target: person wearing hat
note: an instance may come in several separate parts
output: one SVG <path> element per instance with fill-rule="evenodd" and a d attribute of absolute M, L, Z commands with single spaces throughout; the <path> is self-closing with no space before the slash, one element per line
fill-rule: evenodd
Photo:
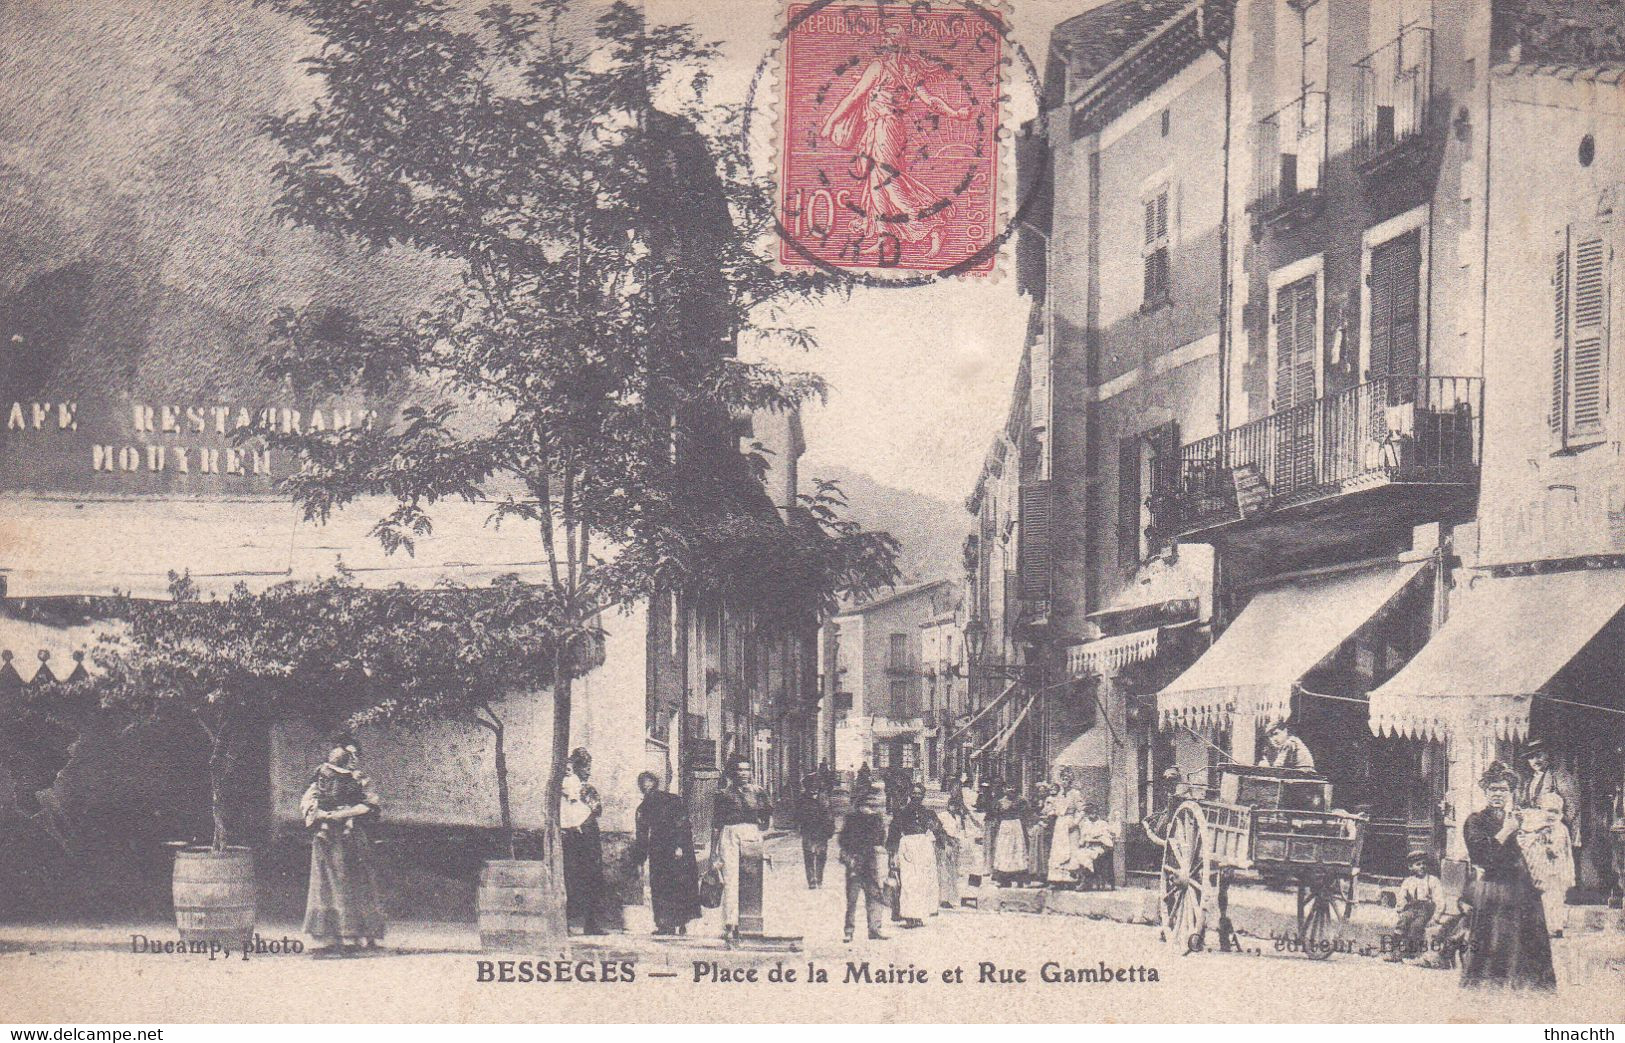
<path fill-rule="evenodd" d="M 869 939 L 883 940 L 887 937 L 881 932 L 882 916 L 886 906 L 882 885 L 888 862 L 886 823 L 884 819 L 885 799 L 882 791 L 872 788 L 862 794 L 853 810 L 845 816 L 839 835 L 840 859 L 845 869 L 845 898 L 844 941 L 850 943 L 854 936 L 856 911 L 860 900 L 865 903 Z"/>
<path fill-rule="evenodd" d="M 1542 738 L 1534 738 L 1525 743 L 1523 756 L 1529 769 L 1529 779 L 1520 791 L 1520 807 L 1549 809 L 1555 800 L 1568 842 L 1562 854 L 1572 863 L 1563 871 L 1571 879 L 1578 879 L 1582 844 L 1576 811 L 1578 807 L 1568 783 L 1560 778 L 1558 772 L 1551 763 L 1551 750 Z"/>
<path fill-rule="evenodd" d="M 738 944 L 740 912 L 739 901 L 741 857 L 744 847 L 760 845 L 761 831 L 770 821 L 771 808 L 764 791 L 753 782 L 752 764 L 747 757 L 735 756 L 729 760 L 729 773 L 722 787 L 717 791 L 713 808 L 712 834 L 710 850 L 711 866 L 719 870 L 723 885 L 723 938 L 730 949 Z"/>
<path fill-rule="evenodd" d="M 1409 874 L 1403 882 L 1400 891 L 1400 907 L 1396 920 L 1392 950 L 1386 959 L 1390 962 L 1399 962 L 1408 957 L 1424 956 L 1427 952 L 1427 929 L 1444 906 L 1444 893 L 1436 865 L 1431 855 L 1424 851 L 1411 852 L 1407 860 Z"/>
<path fill-rule="evenodd" d="M 1539 891 L 1535 887 L 1517 839 L 1521 817 L 1514 798 L 1521 780 L 1515 769 L 1495 761 L 1479 780 L 1489 806 L 1468 816 L 1463 825 L 1463 837 L 1476 877 L 1473 883 L 1467 947 L 1461 982 L 1464 987 L 1553 990 L 1557 987 L 1552 955 Z"/>

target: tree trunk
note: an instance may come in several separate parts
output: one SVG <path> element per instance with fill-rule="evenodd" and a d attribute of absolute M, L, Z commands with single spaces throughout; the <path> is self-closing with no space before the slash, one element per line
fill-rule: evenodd
<path fill-rule="evenodd" d="M 493 733 L 493 756 L 497 787 L 501 827 L 506 838 L 510 859 L 518 859 L 517 845 L 512 816 L 509 775 L 505 746 L 505 729 L 499 717 L 491 709 L 485 708 L 490 720 L 481 720 L 481 724 Z"/>
<path fill-rule="evenodd" d="M 225 811 L 225 787 L 229 764 L 229 751 L 230 739 L 223 729 L 220 733 L 211 734 L 209 764 L 210 795 L 213 826 L 211 849 L 217 853 L 223 852 L 227 845 L 227 831 Z"/>

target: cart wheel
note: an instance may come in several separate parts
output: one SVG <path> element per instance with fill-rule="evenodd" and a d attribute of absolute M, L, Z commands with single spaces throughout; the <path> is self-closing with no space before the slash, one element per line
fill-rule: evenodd
<path fill-rule="evenodd" d="M 1210 868 L 1207 864 L 1207 847 L 1204 818 L 1198 805 L 1191 801 L 1178 808 L 1169 825 L 1160 874 L 1161 890 L 1160 913 L 1164 941 L 1181 953 L 1197 951 L 1203 948 Z"/>
<path fill-rule="evenodd" d="M 1318 876 L 1299 880 L 1297 894 L 1297 917 L 1298 939 L 1302 953 L 1310 959 L 1321 960 L 1328 959 L 1332 951 L 1332 924 L 1346 919 L 1347 909 L 1339 885 L 1339 878 Z"/>

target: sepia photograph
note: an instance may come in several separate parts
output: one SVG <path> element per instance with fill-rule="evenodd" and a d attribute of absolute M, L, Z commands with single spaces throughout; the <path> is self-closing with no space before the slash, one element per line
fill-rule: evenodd
<path fill-rule="evenodd" d="M 1155 1024 L 1523 1026 L 1549 1040 L 1611 1039 L 1625 1012 L 1625 350 L 1611 335 L 1625 196 L 1625 0 L 0 0 L 0 1020 L 17 1040 L 162 1040 L 166 1025 L 331 1026 L 580 1024 Z"/>

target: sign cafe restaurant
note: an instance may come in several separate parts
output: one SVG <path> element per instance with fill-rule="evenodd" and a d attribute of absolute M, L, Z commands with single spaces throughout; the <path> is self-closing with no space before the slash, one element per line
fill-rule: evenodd
<path fill-rule="evenodd" d="M 206 791 L 180 792 L 205 778 L 196 741 L 181 735 L 151 738 L 142 749 L 111 731 L 68 751 L 69 736 L 38 742 L 17 714 L 23 687 L 82 675 L 94 665 L 87 654 L 107 625 L 110 593 L 165 599 L 171 572 L 188 572 L 205 596 L 331 575 L 342 564 L 363 585 L 431 586 L 443 580 L 479 586 L 507 573 L 542 581 L 546 566 L 533 537 L 516 526 L 488 527 L 488 505 L 458 504 L 434 511 L 435 531 L 418 541 L 414 554 L 387 555 L 368 531 L 387 509 L 382 503 L 357 503 L 322 525 L 307 522 L 275 484 L 290 471 L 290 455 L 234 438 L 238 429 L 340 430 L 377 424 L 387 405 L 357 401 L 320 404 L 81 400 L 5 402 L 0 440 L 0 651 L 0 813 L 52 819 L 46 834 L 77 826 L 86 837 L 98 836 L 97 822 L 113 824 L 125 850 L 164 854 L 162 841 L 188 838 L 207 809 Z M 500 821 L 486 735 L 470 727 L 438 723 L 359 735 L 392 825 L 451 833 L 491 829 Z M 587 745 L 595 755 L 595 781 L 607 799 L 602 823 L 608 847 L 631 833 L 638 771 L 671 769 L 641 731 L 615 725 L 645 715 L 647 615 L 641 607 L 606 618 L 605 662 L 581 681 L 572 722 L 572 745 Z M 250 836 L 296 838 L 298 798 L 324 752 L 322 735 L 279 723 L 241 759 L 239 817 Z M 515 823 L 521 828 L 538 827 L 551 745 L 551 709 L 542 693 L 514 697 L 504 704 Z M 168 764 L 198 763 L 198 772 L 139 770 L 159 756 Z M 167 869 L 155 861 L 147 876 L 167 880 Z M 262 860 L 262 876 L 275 876 L 275 857 Z M 34 883 L 49 892 L 49 873 L 40 870 Z M 49 908 L 51 893 L 34 897 Z"/>

